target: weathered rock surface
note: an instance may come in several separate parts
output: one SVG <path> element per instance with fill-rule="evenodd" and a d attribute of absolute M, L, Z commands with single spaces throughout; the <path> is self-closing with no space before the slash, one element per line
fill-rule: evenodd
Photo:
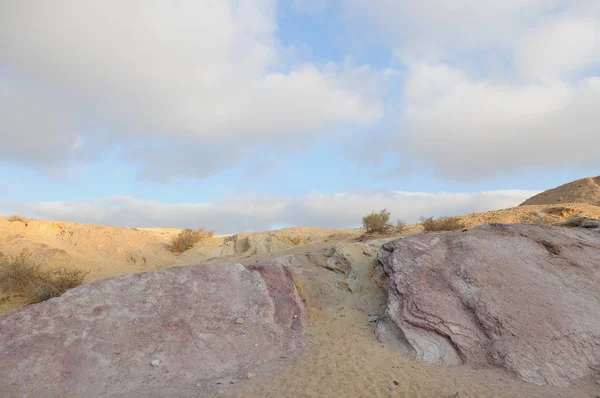
<path fill-rule="evenodd" d="M 553 224 L 556 226 L 575 228 L 577 227 L 591 229 L 600 229 L 600 220 L 590 218 L 582 216 L 576 215 L 563 222 Z"/>
<path fill-rule="evenodd" d="M 597 231 L 580 228 L 545 227 L 495 224 L 478 227 L 466 232 L 420 235 L 386 243 L 379 252 L 380 270 L 387 277 L 388 305 L 385 317 L 378 322 L 377 337 L 405 354 L 433 363 L 444 365 L 470 364 L 476 366 L 501 366 L 530 383 L 566 386 L 572 381 L 593 374 L 600 364 L 600 237 Z"/>
<path fill-rule="evenodd" d="M 336 244 L 329 249 L 326 254 L 327 259 L 326 263 L 322 265 L 325 268 L 330 270 L 341 274 L 352 280 L 356 279 L 357 277 L 356 273 L 351 264 L 350 255 L 348 252 L 348 244 Z"/>
<path fill-rule="evenodd" d="M 287 228 L 283 230 L 248 233 L 243 233 L 226 237 L 223 246 L 209 250 L 207 255 L 213 257 L 221 257 L 233 255 L 247 255 L 266 254 L 279 252 L 295 246 L 316 243 L 331 239 L 337 239 L 345 237 L 353 237 L 358 236 L 359 230 L 337 229 L 307 228 L 298 227 L 296 228 Z"/>
<path fill-rule="evenodd" d="M 247 268 L 238 264 L 205 264 L 193 266 L 177 267 L 145 273 L 112 278 L 76 288 L 59 297 L 0 317 L 0 397 L 188 397 L 214 397 L 222 390 L 237 388 L 231 381 L 248 379 L 247 374 L 263 376 L 276 366 L 281 357 L 293 357 L 306 343 L 301 333 L 305 317 L 303 304 L 292 279 L 280 264 L 260 264 Z"/>

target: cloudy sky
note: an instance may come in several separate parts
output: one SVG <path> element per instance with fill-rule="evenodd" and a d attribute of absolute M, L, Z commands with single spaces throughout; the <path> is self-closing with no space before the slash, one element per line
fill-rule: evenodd
<path fill-rule="evenodd" d="M 541 190 L 597 173 L 600 166 L 600 0 L 123 0 L 1 0 L 0 9 L 0 214 L 19 212 L 32 217 L 128 226 L 207 227 L 225 233 L 300 225 L 331 227 L 357 227 L 363 214 L 386 206 L 397 217 L 413 222 L 420 216 L 442 216 L 514 206 Z"/>

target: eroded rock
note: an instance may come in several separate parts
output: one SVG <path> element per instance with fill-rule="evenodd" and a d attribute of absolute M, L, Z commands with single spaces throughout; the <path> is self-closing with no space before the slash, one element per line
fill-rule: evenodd
<path fill-rule="evenodd" d="M 345 244 L 336 244 L 330 248 L 326 254 L 327 260 L 325 264 L 322 264 L 323 267 L 330 270 L 343 275 L 348 279 L 355 280 L 357 277 L 356 273 L 352 266 L 352 263 L 350 255 L 347 251 Z"/>
<path fill-rule="evenodd" d="M 600 239 L 597 232 L 581 228 L 547 227 L 496 224 L 478 227 L 466 232 L 419 235 L 386 243 L 379 252 L 380 267 L 385 276 L 389 296 L 386 316 L 377 324 L 378 339 L 393 346 L 401 352 L 429 362 L 443 365 L 468 364 L 476 366 L 494 365 L 505 368 L 527 382 L 566 386 L 572 381 L 590 375 L 600 363 Z"/>
<path fill-rule="evenodd" d="M 255 265 L 250 269 L 238 264 L 205 264 L 196 266 L 176 267 L 140 274 L 117 277 L 78 287 L 57 298 L 0 317 L 0 389 L 2 396 L 61 397 L 105 396 L 183 397 L 212 396 L 218 394 L 216 381 L 226 379 L 245 379 L 247 374 L 265 374 L 275 367 L 280 356 L 293 357 L 306 343 L 302 335 L 304 309 L 293 282 L 281 265 L 272 264 Z"/>

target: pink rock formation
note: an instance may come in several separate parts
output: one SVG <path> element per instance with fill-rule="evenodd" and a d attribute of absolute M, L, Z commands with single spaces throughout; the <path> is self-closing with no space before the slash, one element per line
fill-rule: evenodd
<path fill-rule="evenodd" d="M 238 264 L 204 264 L 194 266 L 178 267 L 112 278 L 76 288 L 59 297 L 0 317 L 0 397 L 85 397 L 108 396 L 139 397 L 214 397 L 223 389 L 229 393 L 238 386 L 231 381 L 247 380 L 249 373 L 259 379 L 279 363 L 282 357 L 298 354 L 306 342 L 301 333 L 304 319 L 304 308 L 291 277 L 282 266 L 273 264 L 257 265 L 250 269 Z"/>
<path fill-rule="evenodd" d="M 566 386 L 572 381 L 594 373 L 600 364 L 600 233 L 596 230 L 518 225 L 486 225 L 466 232 L 434 233 L 419 235 L 386 243 L 379 252 L 380 270 L 386 275 L 389 297 L 386 315 L 378 324 L 377 337 L 404 353 L 435 364 L 450 365 L 498 366 L 509 370 L 526 382 Z"/>

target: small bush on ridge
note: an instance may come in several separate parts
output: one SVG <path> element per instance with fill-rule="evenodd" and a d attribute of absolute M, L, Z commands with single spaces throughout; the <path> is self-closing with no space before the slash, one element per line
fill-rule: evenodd
<path fill-rule="evenodd" d="M 392 227 L 390 223 L 390 218 L 391 212 L 386 209 L 382 209 L 381 211 L 377 212 L 373 212 L 368 215 L 363 217 L 362 222 L 363 228 L 365 228 L 367 234 L 380 233 L 385 233 L 389 232 Z"/>
<path fill-rule="evenodd" d="M 208 239 L 214 237 L 214 231 L 207 231 L 203 229 L 198 230 L 186 229 L 176 235 L 172 239 L 170 248 L 172 252 L 177 254 L 182 253 L 190 249 L 197 243 Z"/>
<path fill-rule="evenodd" d="M 426 232 L 437 231 L 450 231 L 454 230 L 463 229 L 466 227 L 459 217 L 443 217 L 436 220 L 431 217 L 421 217 L 420 222 Z"/>
<path fill-rule="evenodd" d="M 395 232 L 399 233 L 404 231 L 406 229 L 407 225 L 406 221 L 405 221 L 401 219 L 397 219 L 395 227 Z"/>
<path fill-rule="evenodd" d="M 6 218 L 10 222 L 19 222 L 26 223 L 30 220 L 28 218 L 18 214 L 14 214 Z"/>

